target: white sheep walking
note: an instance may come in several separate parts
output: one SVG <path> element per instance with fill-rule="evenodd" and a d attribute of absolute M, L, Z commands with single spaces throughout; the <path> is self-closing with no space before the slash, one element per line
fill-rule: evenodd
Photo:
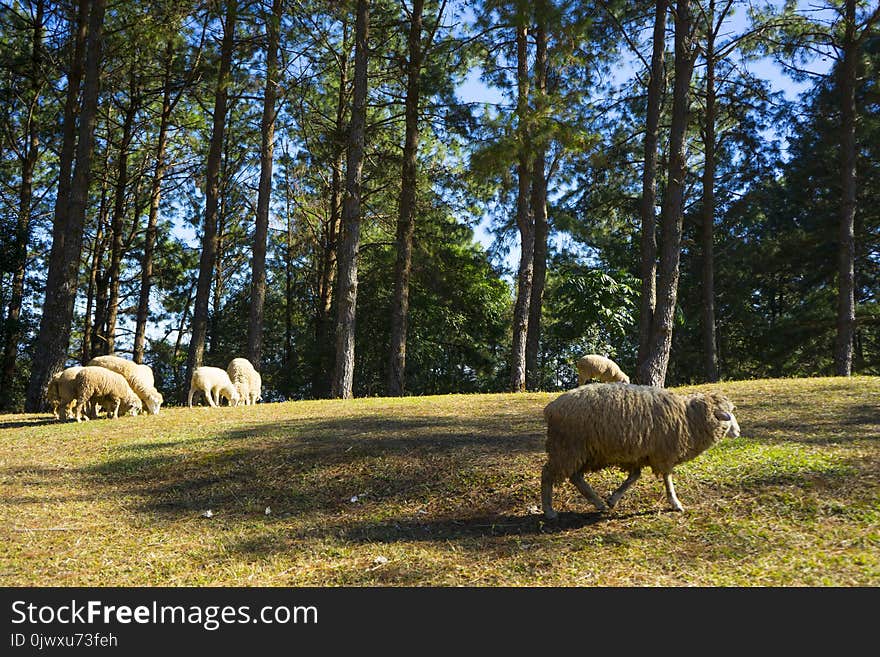
<path fill-rule="evenodd" d="M 240 402 L 246 405 L 251 405 L 261 398 L 261 379 L 260 375 L 249 361 L 244 358 L 235 358 L 228 364 L 227 371 L 229 377 L 239 394 Z"/>
<path fill-rule="evenodd" d="M 188 406 L 192 406 L 193 398 L 196 393 L 203 393 L 209 406 L 214 407 L 219 405 L 221 397 L 226 398 L 230 405 L 236 405 L 239 401 L 239 394 L 235 388 L 226 371 L 220 368 L 207 366 L 200 366 L 193 371 L 188 396 Z"/>
<path fill-rule="evenodd" d="M 76 390 L 76 406 L 74 412 L 77 423 L 83 420 L 83 413 L 89 403 L 93 404 L 96 409 L 98 405 L 108 411 L 108 417 L 117 418 L 120 413 L 136 415 L 142 408 L 141 400 L 129 385 L 124 376 L 105 368 L 98 366 L 87 366 L 80 369 L 75 376 L 74 383 Z"/>
<path fill-rule="evenodd" d="M 663 476 L 669 504 L 676 511 L 684 510 L 676 495 L 671 476 L 674 466 L 694 458 L 727 435 L 740 436 L 740 428 L 733 414 L 734 405 L 719 392 L 699 393 L 682 396 L 660 388 L 617 383 L 586 385 L 562 394 L 544 408 L 544 416 L 547 423 L 546 451 L 549 457 L 542 470 L 541 493 L 544 514 L 549 520 L 558 517 L 552 506 L 552 487 L 567 479 L 601 511 L 616 504 L 625 492 L 640 476 L 642 468 L 650 466 L 653 472 Z M 615 466 L 630 474 L 605 503 L 584 480 L 584 474 Z"/>
<path fill-rule="evenodd" d="M 630 379 L 615 362 L 608 358 L 597 354 L 589 354 L 579 358 L 576 364 L 578 372 L 578 386 L 583 385 L 593 378 L 602 382 L 617 382 L 630 383 Z"/>

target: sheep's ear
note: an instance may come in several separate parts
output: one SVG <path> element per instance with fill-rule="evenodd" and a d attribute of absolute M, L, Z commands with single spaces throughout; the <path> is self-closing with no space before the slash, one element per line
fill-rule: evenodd
<path fill-rule="evenodd" d="M 724 411 L 720 410 L 715 410 L 714 414 L 717 419 L 721 421 L 732 421 L 732 416 L 728 413 Z"/>

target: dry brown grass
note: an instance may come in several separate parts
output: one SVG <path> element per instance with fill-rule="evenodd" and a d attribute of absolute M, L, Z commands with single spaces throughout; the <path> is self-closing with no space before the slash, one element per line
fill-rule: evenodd
<path fill-rule="evenodd" d="M 879 585 L 880 577 L 880 377 L 848 379 L 793 379 L 721 383 L 717 386 L 735 401 L 744 436 L 724 442 L 677 471 L 676 483 L 685 514 L 666 512 L 662 484 L 649 475 L 636 485 L 611 514 L 599 514 L 568 484 L 555 492 L 560 521 L 547 524 L 531 509 L 539 504 L 540 468 L 544 461 L 542 408 L 554 394 L 480 395 L 281 403 L 235 408 L 163 409 L 161 415 L 64 425 L 36 415 L 2 416 L 0 427 L 0 585 L 611 585 Z M 590 478 L 597 490 L 608 492 L 623 475 L 605 471 Z"/>

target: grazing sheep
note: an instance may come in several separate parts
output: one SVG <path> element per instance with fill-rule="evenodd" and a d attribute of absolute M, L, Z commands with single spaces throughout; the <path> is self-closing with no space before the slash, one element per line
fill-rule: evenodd
<path fill-rule="evenodd" d="M 74 381 L 77 373 L 83 368 L 79 366 L 74 366 L 57 373 L 52 378 L 49 383 L 46 396 L 48 401 L 51 405 L 53 414 L 56 419 L 66 420 L 71 406 L 76 398 L 76 390 L 74 385 Z"/>
<path fill-rule="evenodd" d="M 251 405 L 261 398 L 261 378 L 259 374 L 248 360 L 244 358 L 235 358 L 228 364 L 227 371 L 229 377 L 239 394 L 240 402 L 246 405 Z"/>
<path fill-rule="evenodd" d="M 630 383 L 630 379 L 620 368 L 615 362 L 603 356 L 596 354 L 590 354 L 582 357 L 577 361 L 578 379 L 578 386 L 583 385 L 591 379 L 596 379 L 602 382 L 617 382 Z"/>
<path fill-rule="evenodd" d="M 136 364 L 132 361 L 113 355 L 94 357 L 86 364 L 90 366 L 100 366 L 122 375 L 141 400 L 145 409 L 151 414 L 155 415 L 159 413 L 160 406 L 163 402 L 163 397 L 154 386 L 154 379 L 152 371 L 148 366 Z"/>
<path fill-rule="evenodd" d="M 552 507 L 552 487 L 568 478 L 601 512 L 607 506 L 583 478 L 584 474 L 615 465 L 630 474 L 606 502 L 612 508 L 640 475 L 643 467 L 650 466 L 654 473 L 663 476 L 669 503 L 676 512 L 684 510 L 676 496 L 671 476 L 674 466 L 694 458 L 727 435 L 739 436 L 740 428 L 733 414 L 734 405 L 719 392 L 699 393 L 682 396 L 660 388 L 617 383 L 587 385 L 564 393 L 545 407 L 544 414 L 547 425 L 546 447 L 548 458 L 542 470 L 541 491 L 543 512 L 549 520 L 558 516 Z"/>
<path fill-rule="evenodd" d="M 75 376 L 74 383 L 76 390 L 76 407 L 74 412 L 77 422 L 83 421 L 82 414 L 88 403 L 99 405 L 108 411 L 108 417 L 117 418 L 119 413 L 136 415 L 142 408 L 141 400 L 129 385 L 125 377 L 104 367 L 96 366 L 87 366 L 80 369 Z"/>
<path fill-rule="evenodd" d="M 193 396 L 199 392 L 203 393 L 210 407 L 219 406 L 221 396 L 227 399 L 229 405 L 236 405 L 239 401 L 239 394 L 225 370 L 215 367 L 203 366 L 195 369 L 192 375 L 188 398 L 188 406 L 192 407 Z"/>

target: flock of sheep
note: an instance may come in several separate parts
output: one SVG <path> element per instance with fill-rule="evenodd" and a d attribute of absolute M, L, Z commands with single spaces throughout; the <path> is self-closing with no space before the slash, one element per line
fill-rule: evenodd
<path fill-rule="evenodd" d="M 136 415 L 141 412 L 156 415 L 164 399 L 156 388 L 151 367 L 113 355 L 94 357 L 84 366 L 70 367 L 55 375 L 48 385 L 47 398 L 56 419 L 67 420 L 70 416 L 77 421 L 97 418 L 102 408 L 110 419 L 121 415 Z M 218 406 L 222 397 L 231 405 L 252 405 L 261 398 L 261 377 L 249 361 L 243 358 L 235 358 L 229 364 L 227 370 L 205 366 L 196 368 L 192 375 L 187 404 L 192 407 L 193 397 L 198 393 L 203 394 L 209 406 Z"/>
<path fill-rule="evenodd" d="M 740 432 L 732 403 L 720 393 L 698 393 L 682 396 L 660 388 L 630 384 L 628 376 L 610 359 L 592 353 L 578 360 L 578 387 L 560 395 L 545 407 L 547 460 L 542 470 L 541 495 L 543 513 L 548 520 L 558 517 L 552 506 L 552 487 L 568 479 L 600 512 L 615 506 L 627 489 L 640 477 L 643 467 L 649 467 L 664 480 L 668 502 L 673 510 L 683 511 L 670 476 L 675 465 L 694 458 L 727 435 L 738 437 Z M 56 418 L 67 419 L 70 413 L 78 421 L 97 417 L 100 408 L 110 417 L 143 412 L 157 414 L 164 398 L 155 388 L 152 369 L 111 354 L 94 358 L 83 367 L 71 367 L 54 376 L 46 393 Z M 206 366 L 195 368 L 190 383 L 187 405 L 192 406 L 194 396 L 201 393 L 212 408 L 226 398 L 228 405 L 255 404 L 261 397 L 261 376 L 247 359 L 236 358 L 224 369 Z M 628 473 L 628 478 L 604 501 L 584 479 L 584 474 L 616 466 Z M 595 378 L 603 383 L 585 384 Z"/>

